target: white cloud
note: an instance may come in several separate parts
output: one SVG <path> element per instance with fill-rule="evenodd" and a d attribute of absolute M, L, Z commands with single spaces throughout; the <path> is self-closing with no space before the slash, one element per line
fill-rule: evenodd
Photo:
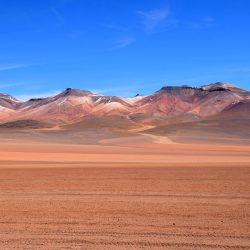
<path fill-rule="evenodd" d="M 0 90 L 6 88 L 10 88 L 23 85 L 23 83 L 9 83 L 11 84 L 5 83 L 0 83 Z"/>
<path fill-rule="evenodd" d="M 53 13 L 55 17 L 57 22 L 56 25 L 59 26 L 63 26 L 65 22 L 65 20 L 61 13 L 56 9 L 55 8 L 51 8 L 51 12 Z"/>
<path fill-rule="evenodd" d="M 125 37 L 123 38 L 115 41 L 115 43 L 113 49 L 119 49 L 124 48 L 132 44 L 133 42 L 134 44 L 134 39 L 131 37 Z"/>
<path fill-rule="evenodd" d="M 210 16 L 204 16 L 203 18 L 203 22 L 206 26 L 210 27 L 214 25 L 215 19 L 214 17 Z"/>
<path fill-rule="evenodd" d="M 204 22 L 209 23 L 213 23 L 215 20 L 215 18 L 211 16 L 204 16 L 203 19 Z"/>
<path fill-rule="evenodd" d="M 23 68 L 31 66 L 32 65 L 26 64 L 0 64 L 0 71 L 3 71 L 16 69 Z"/>
<path fill-rule="evenodd" d="M 215 18 L 211 16 L 205 16 L 201 18 L 199 19 L 201 20 L 193 21 L 188 23 L 188 26 L 193 29 L 197 29 L 208 28 L 214 26 L 215 22 Z"/>
<path fill-rule="evenodd" d="M 138 11 L 139 15 L 142 17 L 145 30 L 148 33 L 152 33 L 156 31 L 156 29 L 157 29 L 163 25 L 164 26 L 165 21 L 166 21 L 170 14 L 170 13 L 169 9 L 165 8 L 163 9 L 156 9 L 148 11 Z"/>

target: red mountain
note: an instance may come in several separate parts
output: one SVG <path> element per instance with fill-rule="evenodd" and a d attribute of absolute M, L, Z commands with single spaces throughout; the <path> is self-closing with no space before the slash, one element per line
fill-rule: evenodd
<path fill-rule="evenodd" d="M 122 98 L 114 96 L 105 96 L 88 91 L 69 88 L 55 96 L 44 98 L 33 99 L 23 102 L 17 100 L 13 97 L 5 94 L 0 94 L 0 123 L 21 120 L 35 120 L 58 125 L 75 123 L 87 119 L 114 116 L 122 116 L 129 120 L 139 123 L 153 123 L 171 121 L 182 122 L 188 120 L 196 120 L 204 117 L 208 117 L 224 113 L 233 113 L 236 108 L 242 110 L 243 106 L 234 107 L 235 104 L 244 103 L 250 101 L 250 92 L 227 83 L 221 83 L 217 83 L 203 86 L 196 88 L 188 86 L 172 86 L 164 87 L 152 94 L 147 96 L 138 95 L 133 98 Z M 248 110 L 248 106 L 244 105 L 244 109 Z"/>

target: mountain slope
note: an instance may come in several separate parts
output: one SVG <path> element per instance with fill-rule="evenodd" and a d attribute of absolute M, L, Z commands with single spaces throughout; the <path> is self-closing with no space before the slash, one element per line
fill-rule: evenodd
<path fill-rule="evenodd" d="M 156 126 L 167 124 L 181 123 L 191 121 L 195 121 L 203 118 L 225 113 L 227 108 L 231 110 L 234 104 L 238 104 L 237 109 L 243 110 L 239 103 L 244 103 L 250 100 L 250 93 L 231 84 L 218 82 L 213 84 L 202 86 L 197 88 L 186 86 L 172 86 L 164 87 L 152 94 L 147 96 L 138 95 L 133 98 L 123 98 L 115 96 L 105 96 L 88 91 L 69 88 L 54 96 L 45 98 L 31 99 L 25 102 L 18 101 L 14 97 L 4 94 L 0 94 L 0 122 L 2 123 L 20 120 L 35 120 L 45 122 L 56 125 L 73 124 L 88 119 L 111 117 L 123 117 L 122 121 L 128 120 L 134 124 L 152 124 Z M 244 105 L 244 109 L 248 110 L 248 106 Z M 97 120 L 101 123 L 101 119 Z"/>
<path fill-rule="evenodd" d="M 53 97 L 35 99 L 31 99 L 28 101 L 23 103 L 18 107 L 17 112 L 15 119 L 26 119 L 41 120 L 54 123 L 63 124 L 71 123 L 79 121 L 83 117 L 93 116 L 96 117 L 100 117 L 108 115 L 123 114 L 129 114 L 131 105 L 127 103 L 121 98 L 110 96 L 102 96 L 91 93 L 93 92 L 74 89 L 69 88 L 57 95 Z"/>
<path fill-rule="evenodd" d="M 244 100 L 232 104 L 228 106 L 218 114 L 211 116 L 202 118 L 198 120 L 178 123 L 168 124 L 161 125 L 144 132 L 148 133 L 170 137 L 173 141 L 180 142 L 212 142 L 212 143 L 216 142 L 239 143 L 250 144 L 250 100 Z"/>

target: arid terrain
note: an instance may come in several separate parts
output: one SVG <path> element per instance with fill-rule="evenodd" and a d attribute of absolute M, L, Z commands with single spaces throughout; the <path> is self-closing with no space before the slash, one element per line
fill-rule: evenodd
<path fill-rule="evenodd" d="M 22 103 L 10 95 L 0 94 L 0 249 L 181 249 L 250 249 L 250 93 L 233 85 L 224 83 L 217 83 L 196 88 L 187 86 L 175 87 L 165 87 L 146 97 L 139 95 L 129 99 L 112 96 L 102 96 L 86 91 L 69 88 L 56 96 L 34 99 Z"/>
<path fill-rule="evenodd" d="M 48 137 L 39 135 L 40 140 L 31 133 L 27 136 L 24 131 L 1 132 L 0 155 L 0 243 L 1 249 L 250 249 L 250 149 L 249 145 L 231 144 L 179 143 L 165 137 L 141 134 L 133 137 L 128 135 L 100 140 L 97 144 L 94 139 L 87 138 L 87 144 L 74 142 L 66 136 L 55 142 L 49 142 Z"/>
<path fill-rule="evenodd" d="M 250 45 L 250 0 L 39 0 L 0 0 L 0 250 L 166 250 L 250 250 Z"/>

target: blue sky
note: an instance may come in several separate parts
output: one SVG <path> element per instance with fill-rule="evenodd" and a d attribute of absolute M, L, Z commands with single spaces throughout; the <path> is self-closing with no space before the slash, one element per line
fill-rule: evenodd
<path fill-rule="evenodd" d="M 25 100 L 31 96 L 44 96 L 54 94 L 68 87 L 73 87 L 91 90 L 109 95 L 132 96 L 137 93 L 147 94 L 167 85 L 174 85 L 187 84 L 196 86 L 217 81 L 231 82 L 250 90 L 250 0 L 231 1 L 227 0 L 99 0 L 45 0 L 41 1 L 27 0 L 0 0 L 0 92 L 9 93 Z"/>

